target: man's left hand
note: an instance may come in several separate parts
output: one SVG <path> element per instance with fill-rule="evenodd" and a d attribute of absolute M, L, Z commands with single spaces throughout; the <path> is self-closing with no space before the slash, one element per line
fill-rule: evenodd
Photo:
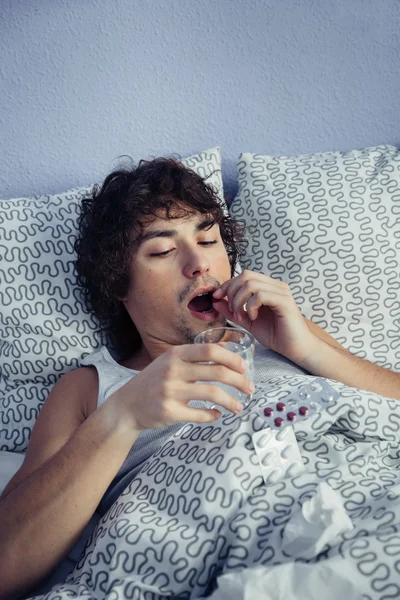
<path fill-rule="evenodd" d="M 287 284 L 269 277 L 261 273 L 245 270 L 239 275 L 223 283 L 213 294 L 213 304 L 215 309 L 229 319 L 252 333 L 259 343 L 281 354 L 301 366 L 307 359 L 311 352 L 316 350 L 320 341 L 318 337 L 311 332 L 296 303 Z M 247 313 L 244 309 L 245 304 Z"/>

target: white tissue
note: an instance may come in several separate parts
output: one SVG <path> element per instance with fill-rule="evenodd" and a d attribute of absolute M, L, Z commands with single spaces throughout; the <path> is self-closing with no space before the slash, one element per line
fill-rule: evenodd
<path fill-rule="evenodd" d="M 368 590 L 368 578 L 363 578 L 355 566 L 341 557 L 336 557 L 332 559 L 315 564 L 299 563 L 287 563 L 271 567 L 262 566 L 238 571 L 233 571 L 220 576 L 217 581 L 218 587 L 209 598 L 209 600 L 337 600 L 341 598 L 345 600 L 360 600 Z"/>
<path fill-rule="evenodd" d="M 344 507 L 340 495 L 324 482 L 319 484 L 313 497 L 305 501 L 300 511 L 295 514 L 286 525 L 283 534 L 282 548 L 284 552 L 294 557 L 311 558 L 316 556 L 323 550 L 326 545 L 335 541 L 338 535 L 348 532 L 353 529 L 353 525 Z"/>
<path fill-rule="evenodd" d="M 293 561 L 275 566 L 261 566 L 223 574 L 217 579 L 218 587 L 211 596 L 211 600 L 336 600 L 340 598 L 347 600 L 357 600 L 363 597 L 363 589 L 368 583 L 367 579 L 363 578 L 356 565 L 337 555 L 332 558 L 311 564 Z M 338 535 L 351 531 L 353 525 L 344 507 L 340 495 L 324 482 L 318 485 L 312 498 L 304 502 L 300 511 L 295 514 L 286 525 L 283 533 L 282 550 L 292 558 L 312 558 L 318 555 L 328 543 L 334 543 Z"/>

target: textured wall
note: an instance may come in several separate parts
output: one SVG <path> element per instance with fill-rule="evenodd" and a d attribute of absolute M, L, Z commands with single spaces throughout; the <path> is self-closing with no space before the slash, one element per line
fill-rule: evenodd
<path fill-rule="evenodd" d="M 392 0 L 168 0 L 0 0 L 0 138 L 1 148 L 0 197 L 57 191 L 102 179 L 121 154 L 130 154 L 135 160 L 152 155 L 178 153 L 183 156 L 214 145 L 221 145 L 224 161 L 224 177 L 227 188 L 234 192 L 237 155 L 244 150 L 275 154 L 347 149 L 380 143 L 400 143 L 399 72 L 400 1 Z"/>

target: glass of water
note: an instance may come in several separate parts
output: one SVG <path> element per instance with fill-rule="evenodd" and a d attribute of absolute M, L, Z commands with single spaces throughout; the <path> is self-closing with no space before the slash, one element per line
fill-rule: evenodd
<path fill-rule="evenodd" d="M 254 365 L 255 340 L 253 335 L 243 329 L 232 327 L 218 327 L 203 331 L 194 338 L 194 343 L 217 343 L 231 351 L 240 355 L 248 364 L 248 369 L 245 374 L 254 384 Z M 235 387 L 219 382 L 208 382 L 211 384 L 217 385 L 244 405 L 245 405 L 251 400 L 251 396 L 242 392 Z M 209 409 L 215 406 L 210 404 Z M 208 364 L 215 364 L 211 362 Z"/>

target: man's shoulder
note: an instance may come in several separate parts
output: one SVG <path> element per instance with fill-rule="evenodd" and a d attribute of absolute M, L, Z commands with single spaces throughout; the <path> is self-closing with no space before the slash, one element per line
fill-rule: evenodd
<path fill-rule="evenodd" d="M 90 367 L 84 367 L 66 373 L 60 377 L 43 406 L 35 423 L 30 439 L 25 459 L 20 469 L 9 483 L 3 493 L 7 495 L 28 476 L 34 472 L 59 451 L 68 441 L 77 429 L 90 415 L 96 409 L 97 391 L 97 373 Z"/>
<path fill-rule="evenodd" d="M 97 385 L 97 369 L 93 366 L 83 366 L 73 370 L 68 371 L 61 376 L 58 383 L 68 386 L 73 385 L 73 386 L 80 385 L 87 387 L 88 386 Z"/>
<path fill-rule="evenodd" d="M 99 383 L 98 382 L 98 376 L 96 368 L 92 366 L 84 366 L 68 372 L 61 376 L 54 390 L 58 397 L 65 397 L 74 402 L 76 411 L 82 412 L 84 420 L 97 408 L 98 392 Z"/>

